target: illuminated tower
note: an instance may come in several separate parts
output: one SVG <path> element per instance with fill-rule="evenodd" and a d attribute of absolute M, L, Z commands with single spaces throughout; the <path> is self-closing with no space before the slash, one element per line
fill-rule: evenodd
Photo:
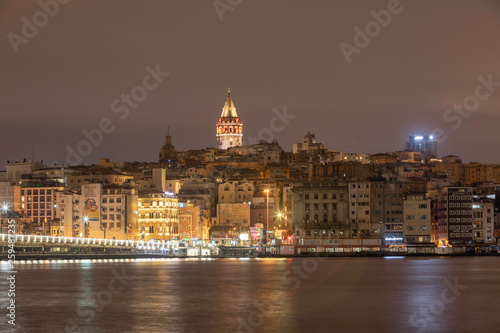
<path fill-rule="evenodd" d="M 409 141 L 405 141 L 405 150 L 410 151 L 422 152 L 428 157 L 437 158 L 437 143 L 432 135 L 426 135 L 420 134 L 418 135 L 414 135 L 410 136 Z"/>
<path fill-rule="evenodd" d="M 230 147 L 238 146 L 242 146 L 242 128 L 243 124 L 237 114 L 236 109 L 230 95 L 230 88 L 228 85 L 228 95 L 220 117 L 219 117 L 216 125 L 217 133 L 217 141 L 219 149 L 226 149 Z"/>

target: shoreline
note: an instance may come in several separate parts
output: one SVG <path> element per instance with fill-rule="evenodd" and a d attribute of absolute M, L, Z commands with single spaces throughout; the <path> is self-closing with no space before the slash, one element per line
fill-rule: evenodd
<path fill-rule="evenodd" d="M 437 254 L 423 253 L 415 254 L 399 253 L 375 252 L 357 253 L 330 253 L 326 255 L 273 255 L 247 256 L 175 256 L 155 254 L 60 254 L 26 254 L 16 255 L 16 261 L 33 260 L 67 260 L 116 259 L 265 259 L 272 258 L 277 259 L 290 258 L 288 259 L 301 258 L 343 258 L 347 257 L 358 258 L 367 258 L 371 257 L 375 258 L 388 257 L 495 257 L 500 256 L 500 253 L 467 253 Z M 0 261 L 7 262 L 8 260 L 7 255 L 1 255 Z"/>

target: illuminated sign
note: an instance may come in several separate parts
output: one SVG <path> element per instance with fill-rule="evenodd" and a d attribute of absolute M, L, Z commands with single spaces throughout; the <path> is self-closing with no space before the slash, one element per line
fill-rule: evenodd
<path fill-rule="evenodd" d="M 387 237 L 386 236 L 385 241 L 403 241 L 403 238 L 401 237 Z"/>
<path fill-rule="evenodd" d="M 101 184 L 86 184 L 82 186 L 82 193 L 84 205 L 83 210 L 83 217 L 86 222 L 100 222 L 100 215 L 101 193 Z"/>

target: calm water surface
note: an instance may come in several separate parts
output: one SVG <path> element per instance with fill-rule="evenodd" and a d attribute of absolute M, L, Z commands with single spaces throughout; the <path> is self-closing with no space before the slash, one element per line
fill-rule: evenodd
<path fill-rule="evenodd" d="M 7 302 L 7 282 L 4 277 L 0 282 L 0 300 L 4 314 L 0 324 L 0 332 L 343 332 L 500 332 L 500 258 L 488 257 L 464 258 L 330 258 L 326 259 L 168 260 L 73 261 L 18 263 L 16 285 L 17 321 L 16 330 L 11 330 L 5 318 Z M 5 278 L 7 265 L 3 264 L 0 268 Z"/>

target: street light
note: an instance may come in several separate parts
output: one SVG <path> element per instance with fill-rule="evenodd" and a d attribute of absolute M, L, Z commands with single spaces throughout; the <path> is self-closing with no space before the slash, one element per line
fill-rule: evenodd
<path fill-rule="evenodd" d="M 266 193 L 266 242 L 268 241 L 268 237 L 270 232 L 269 229 L 269 197 L 270 189 L 268 188 L 263 191 Z"/>
<path fill-rule="evenodd" d="M 6 213 L 6 218 L 7 216 L 7 212 L 9 211 L 9 207 L 8 205 L 4 203 L 1 208 L 1 211 Z M 1 220 L 1 212 L 0 214 L 0 222 Z"/>
<path fill-rule="evenodd" d="M 85 217 L 83 217 L 84 226 L 85 230 L 85 238 L 88 238 L 88 223 L 89 219 L 86 215 Z"/>

